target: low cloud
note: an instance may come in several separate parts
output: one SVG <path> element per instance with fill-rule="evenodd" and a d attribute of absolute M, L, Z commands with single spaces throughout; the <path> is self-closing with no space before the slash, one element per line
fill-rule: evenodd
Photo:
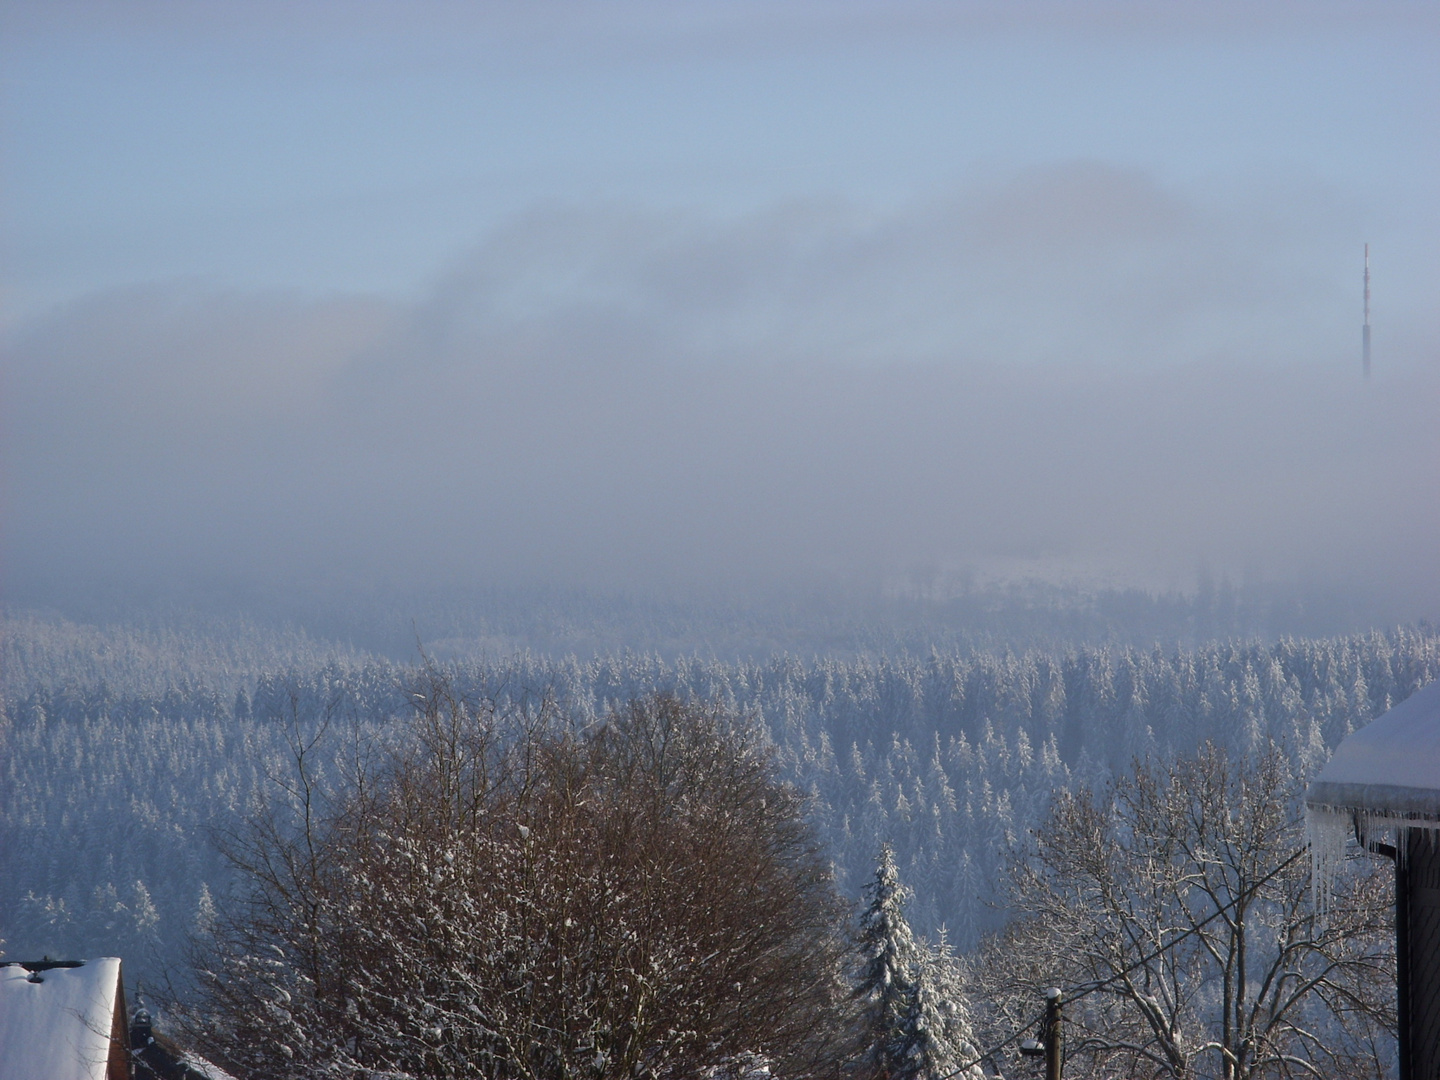
<path fill-rule="evenodd" d="M 1343 235 L 1314 235 L 1316 221 L 1335 216 L 1312 195 L 1307 206 L 1197 205 L 1161 188 L 1143 174 L 1082 161 L 968 185 L 949 197 L 877 217 L 840 204 L 802 201 L 727 223 L 614 209 L 538 210 L 503 229 L 453 269 L 416 317 L 417 326 L 480 360 L 543 338 L 548 349 L 584 357 L 618 351 L 667 361 L 817 361 L 860 364 L 919 362 L 1166 364 L 1218 359 L 1269 363 L 1339 358 L 1333 341 L 1339 329 L 1354 337 L 1353 264 L 1343 280 L 1333 275 L 1336 251 L 1354 255 Z"/>
<path fill-rule="evenodd" d="M 645 589 L 750 586 L 909 566 L 1049 568 L 1148 585 L 1189 585 L 1197 568 L 1372 587 L 1428 604 L 1440 596 L 1433 546 L 1440 533 L 1440 436 L 1430 417 L 1440 381 L 1424 336 L 1360 381 L 1348 237 L 1315 234 L 1301 198 L 1281 208 L 1187 199 L 1141 175 L 1084 162 L 969 186 L 945 199 L 881 216 L 839 204 L 799 203 L 729 222 L 615 206 L 539 208 L 489 237 L 416 303 L 154 289 L 92 298 L 12 333 L 2 374 L 6 388 L 5 575 L 11 593 L 33 598 L 64 584 L 206 580 L 413 585 L 545 582 Z"/>

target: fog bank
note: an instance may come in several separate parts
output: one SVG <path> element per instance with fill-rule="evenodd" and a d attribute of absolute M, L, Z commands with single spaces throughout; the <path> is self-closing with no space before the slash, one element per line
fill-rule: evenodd
<path fill-rule="evenodd" d="M 1140 175 L 1082 162 L 976 185 L 887 216 L 829 203 L 788 204 L 735 220 L 607 206 L 538 208 L 491 235 L 417 301 L 226 292 L 179 284 L 95 295 L 12 332 L 5 351 L 4 581 L 8 593 L 32 602 L 60 589 L 227 582 L 329 589 L 546 584 L 617 590 L 733 589 L 914 572 L 1043 578 L 1190 589 L 1199 571 L 1393 594 L 1397 619 L 1431 611 L 1440 595 L 1440 433 L 1432 418 L 1440 382 L 1435 328 L 1400 320 L 1376 331 L 1376 377 L 1360 380 L 1352 244 L 1309 227 L 1303 191 L 1290 204 L 1188 199 Z"/>

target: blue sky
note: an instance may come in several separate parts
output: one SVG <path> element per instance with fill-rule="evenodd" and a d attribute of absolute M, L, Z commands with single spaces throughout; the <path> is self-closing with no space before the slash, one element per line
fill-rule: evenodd
<path fill-rule="evenodd" d="M 863 212 L 881 212 L 1034 167 L 1088 160 L 1135 171 L 1185 197 L 1228 199 L 1235 214 L 1323 214 L 1339 242 L 1335 269 L 1353 270 L 1355 242 L 1372 241 L 1391 303 L 1423 304 L 1440 282 L 1440 218 L 1433 193 L 1440 160 L 1440 15 L 1428 4 L 760 4 L 756 3 L 260 4 L 7 4 L 4 10 L 3 238 L 8 321 L 96 289 L 184 277 L 228 285 L 413 295 L 492 230 L 536 204 L 617 202 L 730 216 L 791 200 L 842 200 Z"/>

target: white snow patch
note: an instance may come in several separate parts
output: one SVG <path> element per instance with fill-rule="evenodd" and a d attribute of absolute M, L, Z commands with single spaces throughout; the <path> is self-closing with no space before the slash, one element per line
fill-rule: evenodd
<path fill-rule="evenodd" d="M 111 957 L 89 960 L 80 967 L 47 969 L 34 976 L 18 963 L 0 967 L 0 1080 L 104 1080 L 107 1070 L 116 997 L 120 987 L 120 959 Z"/>
<path fill-rule="evenodd" d="M 185 1065 L 209 1080 L 237 1080 L 233 1076 L 218 1066 L 197 1055 L 187 1052 L 183 1060 Z"/>
<path fill-rule="evenodd" d="M 1345 737 L 1306 794 L 1307 804 L 1387 812 L 1396 817 L 1419 818 L 1440 822 L 1440 680 L 1426 686 L 1366 726 Z"/>
<path fill-rule="evenodd" d="M 1343 739 L 1330 760 L 1307 789 L 1305 798 L 1306 836 L 1310 848 L 1317 907 L 1323 912 L 1351 836 L 1361 843 L 1390 843 L 1403 861 L 1412 830 L 1423 830 L 1433 838 L 1440 825 L 1440 680 L 1429 684 L 1367 725 Z"/>

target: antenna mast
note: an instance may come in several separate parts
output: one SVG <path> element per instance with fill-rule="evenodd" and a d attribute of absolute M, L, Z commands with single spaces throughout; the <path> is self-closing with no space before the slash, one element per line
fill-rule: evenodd
<path fill-rule="evenodd" d="M 1369 246 L 1367 242 L 1364 246 L 1364 318 L 1362 342 L 1362 351 L 1363 373 L 1365 378 L 1369 379 L 1371 372 L 1371 338 L 1370 315 L 1370 273 Z"/>

